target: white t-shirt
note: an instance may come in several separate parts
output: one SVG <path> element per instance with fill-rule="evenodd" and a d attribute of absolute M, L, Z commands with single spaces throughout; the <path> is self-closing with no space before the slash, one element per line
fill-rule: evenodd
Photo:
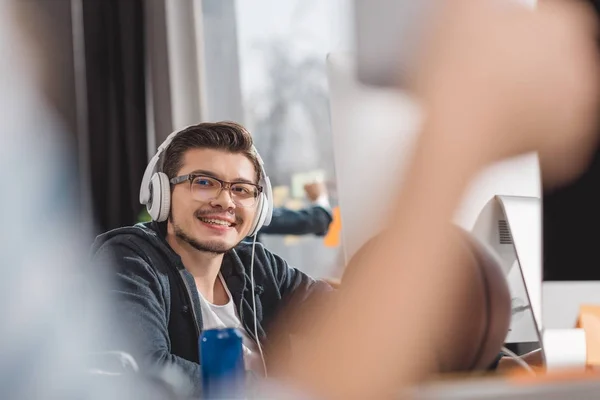
<path fill-rule="evenodd" d="M 209 303 L 198 290 L 200 301 L 203 329 L 237 328 L 242 335 L 243 343 L 244 358 L 246 370 L 250 370 L 255 373 L 260 375 L 264 375 L 263 365 L 257 344 L 248 334 L 242 324 L 238 315 L 230 292 L 225 282 L 220 273 L 218 276 L 226 292 L 229 299 L 226 305 L 217 305 Z"/>

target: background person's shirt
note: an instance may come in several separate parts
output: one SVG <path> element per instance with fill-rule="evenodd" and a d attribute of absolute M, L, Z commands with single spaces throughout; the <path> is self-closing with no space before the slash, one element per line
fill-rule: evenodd
<path fill-rule="evenodd" d="M 269 225 L 261 227 L 256 238 L 260 243 L 260 237 L 265 234 L 272 235 L 308 235 L 325 236 L 329 229 L 330 225 L 333 220 L 333 216 L 330 208 L 319 204 L 315 204 L 299 210 L 294 210 L 284 207 L 274 207 L 272 219 Z M 248 237 L 243 240 L 252 244 L 254 237 Z"/>

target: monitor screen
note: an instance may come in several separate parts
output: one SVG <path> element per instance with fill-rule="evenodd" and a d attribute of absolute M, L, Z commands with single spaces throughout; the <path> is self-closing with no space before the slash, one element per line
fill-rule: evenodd
<path fill-rule="evenodd" d="M 593 161 L 586 173 L 578 179 L 567 186 L 545 193 L 543 199 L 543 229 L 544 281 L 579 281 L 600 280 L 600 152 L 597 152 Z"/>
<path fill-rule="evenodd" d="M 556 190 L 546 191 L 543 197 L 543 233 L 544 281 L 583 281 L 600 280 L 600 148 L 588 169 L 583 175 L 573 182 Z M 596 13 L 600 15 L 600 0 L 589 0 L 593 5 Z"/>

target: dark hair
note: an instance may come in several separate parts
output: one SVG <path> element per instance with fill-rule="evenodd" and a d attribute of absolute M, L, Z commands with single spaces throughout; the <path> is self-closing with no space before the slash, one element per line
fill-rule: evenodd
<path fill-rule="evenodd" d="M 240 153 L 246 156 L 253 164 L 255 168 L 257 183 L 261 177 L 261 170 L 257 155 L 253 148 L 253 141 L 250 133 L 242 126 L 236 123 L 227 121 L 213 123 L 202 123 L 188 127 L 179 133 L 173 140 L 165 151 L 163 158 L 163 166 L 162 170 L 170 179 L 174 178 L 182 167 L 184 155 L 189 149 L 204 148 L 213 149 L 226 151 L 232 153 Z"/>

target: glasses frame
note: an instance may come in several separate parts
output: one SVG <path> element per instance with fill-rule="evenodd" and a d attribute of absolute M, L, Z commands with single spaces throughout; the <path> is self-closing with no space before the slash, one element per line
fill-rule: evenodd
<path fill-rule="evenodd" d="M 177 185 L 184 182 L 189 181 L 189 187 L 192 194 L 192 185 L 195 178 L 201 177 L 210 178 L 220 183 L 220 187 L 217 193 L 214 197 L 215 199 L 219 197 L 223 190 L 224 189 L 228 190 L 230 196 L 232 200 L 237 206 L 246 208 L 253 207 L 257 204 L 259 198 L 264 189 L 261 185 L 260 185 L 245 181 L 235 181 L 233 182 L 225 181 L 213 176 L 204 174 L 185 174 L 187 175 L 176 176 L 168 181 L 173 185 Z M 238 204 L 234 199 L 234 197 L 231 191 L 231 187 L 236 184 L 244 184 L 253 186 L 257 188 L 257 195 L 254 199 L 254 204 L 246 206 Z"/>

